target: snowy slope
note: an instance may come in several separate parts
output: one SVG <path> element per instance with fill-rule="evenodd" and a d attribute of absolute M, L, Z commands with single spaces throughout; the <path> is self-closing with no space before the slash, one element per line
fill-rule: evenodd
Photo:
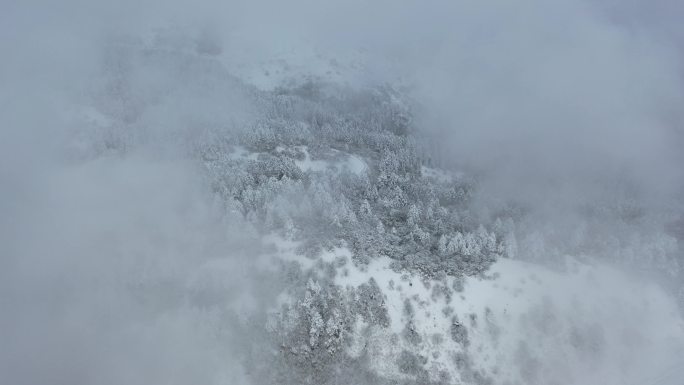
<path fill-rule="evenodd" d="M 390 320 L 390 327 L 370 326 L 358 321 L 354 345 L 348 349 L 351 356 L 372 345 L 371 364 L 383 377 L 398 379 L 411 377 L 402 372 L 400 357 L 407 352 L 416 356 L 433 381 L 442 378 L 459 379 L 464 382 L 504 384 L 630 384 L 643 379 L 663 377 L 664 385 L 682 367 L 681 356 L 684 351 L 684 324 L 672 299 L 658 287 L 606 266 L 580 264 L 569 257 L 564 271 L 557 271 L 521 261 L 506 259 L 496 262 L 486 277 L 467 277 L 461 282 L 454 277 L 426 281 L 417 275 L 393 270 L 389 259 L 375 259 L 367 266 L 357 266 L 350 262 L 338 269 L 334 283 L 347 288 L 357 288 L 373 279 L 381 289 Z M 299 261 L 304 269 L 317 269 L 319 262 L 295 254 L 296 244 L 279 241 L 279 256 L 291 261 Z M 340 258 L 350 260 L 351 254 L 347 249 L 337 249 L 322 255 L 318 261 L 331 263 Z"/>

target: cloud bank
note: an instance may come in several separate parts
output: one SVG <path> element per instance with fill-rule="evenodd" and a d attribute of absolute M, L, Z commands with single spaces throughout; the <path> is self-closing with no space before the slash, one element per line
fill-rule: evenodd
<path fill-rule="evenodd" d="M 682 61 L 683 33 L 674 16 L 683 7 L 674 1 L 617 3 L 570 1 L 394 1 L 201 1 L 65 1 L 59 3 L 9 0 L 0 7 L 0 84 L 0 303 L 0 377 L 14 384 L 57 383 L 132 384 L 155 383 L 244 383 L 239 351 L 245 342 L 232 326 L 233 309 L 274 300 L 274 293 L 261 289 L 252 275 L 254 251 L 244 224 L 217 204 L 183 143 L 201 133 L 184 130 L 183 122 L 198 121 L 208 126 L 249 119 L 251 108 L 238 92 L 226 96 L 219 87 L 205 93 L 176 73 L 141 67 L 124 69 L 134 90 L 176 96 L 171 103 L 149 107 L 129 142 L 132 151 L 101 156 L 103 150 L 79 134 L 97 132 L 97 118 L 78 109 L 93 102 L 105 67 L 121 64 L 109 58 L 112 39 L 145 39 L 162 27 L 187 31 L 192 39 L 205 33 L 220 44 L 222 60 L 258 63 L 287 46 L 308 45 L 334 59 L 362 51 L 360 77 L 370 85 L 401 80 L 417 103 L 415 122 L 444 166 L 478 172 L 485 203 L 512 199 L 546 216 L 526 235 L 533 246 L 540 227 L 551 226 L 561 238 L 587 223 L 573 220 L 580 205 L 623 198 L 676 218 L 682 194 Z M 204 312 L 198 302 L 223 300 L 225 313 Z M 128 113 L 140 94 L 118 95 L 122 111 Z M 649 234 L 662 229 L 656 226 L 638 224 L 626 231 Z M 231 285 L 206 288 L 214 274 Z M 628 243 L 626 247 L 639 258 L 641 250 Z M 545 233 L 543 242 L 556 242 Z"/>

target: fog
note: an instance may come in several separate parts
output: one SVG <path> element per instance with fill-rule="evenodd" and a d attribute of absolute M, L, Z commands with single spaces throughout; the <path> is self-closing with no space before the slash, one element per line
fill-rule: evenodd
<path fill-rule="evenodd" d="M 244 328 L 244 318 L 258 317 L 277 300 L 278 290 L 270 271 L 257 263 L 264 252 L 258 234 L 242 216 L 219 200 L 192 153 L 195 144 L 209 140 L 206 128 L 228 130 L 257 118 L 249 88 L 227 79 L 226 84 L 202 84 L 203 71 L 177 73 L 144 66 L 131 68 L 133 95 L 103 95 L 120 41 L 146 40 L 158 30 L 171 30 L 190 40 L 207 39 L 219 47 L 216 56 L 227 65 L 255 66 L 285 50 L 295 55 L 309 48 L 344 64 L 345 58 L 361 56 L 353 87 L 400 83 L 414 103 L 415 135 L 424 138 L 440 167 L 475 174 L 478 185 L 473 212 L 482 217 L 513 206 L 528 214 L 517 229 L 519 259 L 555 263 L 570 255 L 590 264 L 610 264 L 638 283 L 614 280 L 613 292 L 635 291 L 654 282 L 663 304 L 640 324 L 649 331 L 678 322 L 675 293 L 684 286 L 679 245 L 684 239 L 681 227 L 684 184 L 682 55 L 684 32 L 677 17 L 684 9 L 678 1 L 489 1 L 248 1 L 4 1 L 0 2 L 0 348 L 0 383 L 18 384 L 256 383 L 245 371 L 246 347 L 261 340 L 259 327 Z M 680 341 L 658 345 L 664 338 L 654 336 L 648 350 L 615 353 L 635 362 L 648 353 L 668 352 L 662 363 L 644 364 L 644 378 L 655 378 L 657 371 L 680 361 L 668 353 L 681 351 Z M 136 114 L 134 129 L 114 138 L 94 106 L 126 121 L 126 113 Z M 614 323 L 630 311 L 618 306 L 615 314 L 596 315 L 596 323 Z M 632 221 L 615 220 L 625 206 L 643 213 Z M 125 142 L 126 151 L 108 151 L 107 140 Z M 600 383 L 598 377 L 577 376 L 588 384 Z M 214 301 L 221 306 L 203 307 L 203 301 Z M 154 103 L 136 106 L 148 96 Z"/>
<path fill-rule="evenodd" d="M 681 67 L 676 46 L 662 37 L 643 30 L 632 31 L 618 24 L 610 23 L 599 13 L 578 2 L 565 2 L 547 10 L 532 1 L 528 7 L 516 5 L 514 10 L 499 16 L 498 7 L 483 10 L 479 7 L 465 19 L 477 26 L 490 26 L 472 33 L 472 28 L 456 34 L 429 72 L 426 90 L 434 106 L 441 105 L 443 120 L 435 122 L 439 133 L 454 137 L 448 142 L 451 151 L 461 163 L 466 162 L 495 174 L 494 179 L 507 194 L 533 195 L 546 185 L 559 185 L 572 196 L 587 194 L 596 182 L 615 183 L 615 177 L 627 179 L 646 195 L 656 199 L 678 193 L 681 183 L 680 157 L 681 135 L 681 114 L 678 110 L 681 100 Z"/>

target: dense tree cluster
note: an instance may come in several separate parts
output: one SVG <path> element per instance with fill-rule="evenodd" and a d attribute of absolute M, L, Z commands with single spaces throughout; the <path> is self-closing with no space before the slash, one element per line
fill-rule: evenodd
<path fill-rule="evenodd" d="M 302 252 L 314 255 L 324 248 L 345 246 L 351 249 L 357 262 L 364 263 L 378 256 L 387 256 L 397 261 L 399 267 L 419 270 L 428 276 L 443 272 L 450 274 L 475 274 L 484 270 L 505 251 L 501 235 L 474 220 L 469 210 L 469 200 L 473 191 L 473 181 L 457 177 L 439 178 L 424 173 L 423 161 L 411 136 L 411 113 L 396 91 L 388 87 L 361 91 L 336 89 L 334 93 L 319 85 L 311 83 L 296 89 L 258 94 L 257 100 L 267 116 L 224 140 L 201 149 L 203 158 L 218 192 L 245 216 L 257 222 L 267 231 L 278 231 L 287 236 L 303 242 Z M 364 160 L 362 172 L 334 166 L 352 157 Z M 307 162 L 314 162 L 322 167 L 307 169 Z"/>

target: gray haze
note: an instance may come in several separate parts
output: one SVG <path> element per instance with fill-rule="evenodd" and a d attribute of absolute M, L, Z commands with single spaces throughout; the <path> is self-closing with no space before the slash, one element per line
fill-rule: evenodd
<path fill-rule="evenodd" d="M 255 265 L 261 251 L 258 238 L 241 216 L 220 204 L 190 154 L 193 144 L 206 139 L 186 122 L 220 125 L 251 122 L 255 110 L 239 86 L 227 93 L 197 90 L 165 73 L 136 72 L 141 89 L 148 87 L 172 99 L 159 110 L 145 111 L 145 119 L 128 140 L 129 152 L 109 154 L 99 148 L 99 134 L 78 109 L 96 99 L 112 41 L 144 39 L 158 29 L 173 28 L 216 41 L 225 57 L 238 57 L 244 63 L 265 61 L 285 45 L 306 45 L 339 60 L 361 51 L 365 61 L 359 72 L 364 85 L 400 82 L 415 102 L 415 124 L 441 166 L 476 174 L 481 194 L 474 200 L 476 216 L 514 204 L 533 213 L 520 230 L 520 259 L 544 259 L 547 253 L 610 254 L 592 235 L 612 236 L 623 254 L 639 255 L 641 243 L 623 241 L 642 233 L 646 244 L 681 219 L 684 188 L 683 69 L 684 29 L 678 25 L 684 8 L 678 1 L 502 1 L 272 1 L 38 1 L 0 0 L 0 5 L 0 329 L 0 382 L 10 384 L 68 384 L 245 383 L 242 349 L 251 343 L 231 311 L 212 313 L 190 305 L 194 291 L 219 292 L 226 309 L 244 308 L 245 315 L 274 302 L 277 290 L 265 284 L 269 272 Z M 618 203 L 648 211 L 643 220 L 615 229 L 610 221 L 588 221 L 581 210 Z M 684 287 L 680 272 L 662 282 L 670 293 Z M 648 268 L 610 255 L 605 259 L 641 273 Z M 668 232 L 671 242 L 682 242 L 684 233 Z M 571 232 L 577 240 L 562 239 Z"/>

